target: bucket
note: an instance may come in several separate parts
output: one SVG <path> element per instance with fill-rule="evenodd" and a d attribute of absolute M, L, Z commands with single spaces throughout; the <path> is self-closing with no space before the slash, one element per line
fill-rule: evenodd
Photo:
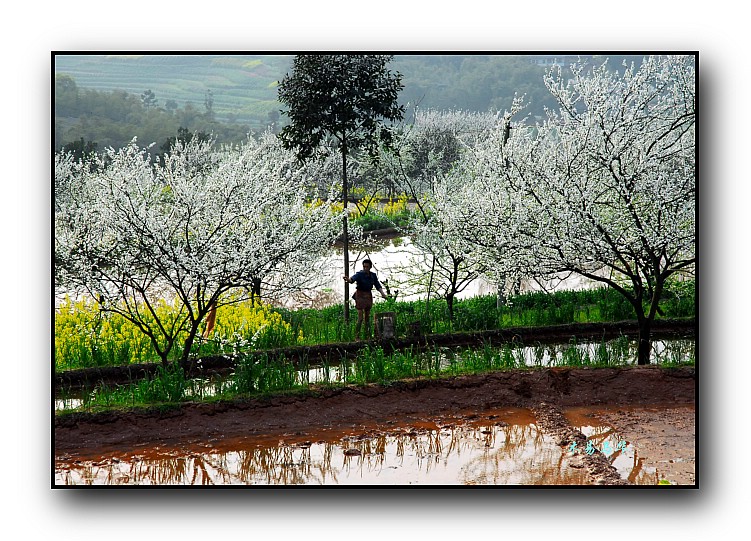
<path fill-rule="evenodd" d="M 374 315 L 375 320 L 374 323 L 376 338 L 380 340 L 387 340 L 395 338 L 396 320 L 396 316 L 395 312 L 382 312 Z"/>

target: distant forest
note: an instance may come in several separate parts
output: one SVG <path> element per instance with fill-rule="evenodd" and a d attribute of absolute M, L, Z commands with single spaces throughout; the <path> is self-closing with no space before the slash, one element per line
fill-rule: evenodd
<path fill-rule="evenodd" d="M 277 98 L 277 83 L 291 67 L 292 55 L 97 55 L 55 54 L 54 59 L 54 148 L 82 152 L 121 147 L 136 136 L 140 145 L 155 143 L 153 152 L 165 151 L 177 137 L 189 137 L 193 134 L 213 134 L 220 143 L 239 142 L 250 132 L 279 129 L 285 118 Z M 556 63 L 569 63 L 578 57 L 550 55 L 396 55 L 389 67 L 402 74 L 404 87 L 399 100 L 409 108 L 461 109 L 471 111 L 504 110 L 510 107 L 515 94 L 524 95 L 530 104 L 527 112 L 534 117 L 542 117 L 545 107 L 555 106 L 543 83 L 544 71 Z M 591 63 L 599 63 L 607 59 L 611 68 L 618 69 L 624 61 L 639 63 L 644 55 L 598 55 L 581 57 Z"/>

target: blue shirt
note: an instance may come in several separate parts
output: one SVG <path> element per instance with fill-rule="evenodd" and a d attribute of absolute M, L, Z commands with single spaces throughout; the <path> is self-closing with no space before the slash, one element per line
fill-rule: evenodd
<path fill-rule="evenodd" d="M 382 287 L 378 280 L 375 272 L 371 271 L 368 274 L 363 271 L 358 271 L 351 277 L 351 281 L 357 284 L 356 290 L 370 291 L 375 287 L 379 291 Z"/>

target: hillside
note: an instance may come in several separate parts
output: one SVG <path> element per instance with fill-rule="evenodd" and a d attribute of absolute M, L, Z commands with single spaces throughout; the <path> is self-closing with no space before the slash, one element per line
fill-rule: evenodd
<path fill-rule="evenodd" d="M 284 121 L 284 117 L 278 118 L 281 106 L 277 100 L 277 84 L 290 69 L 293 55 L 195 54 L 146 54 L 138 55 L 54 53 L 54 76 L 66 75 L 72 79 L 68 85 L 89 92 L 88 100 L 103 103 L 105 98 L 92 93 L 121 92 L 117 98 L 125 109 L 142 100 L 145 91 L 153 92 L 151 109 L 165 111 L 163 117 L 138 122 L 152 125 L 138 130 L 133 129 L 133 114 L 123 114 L 121 121 L 111 115 L 112 105 L 104 105 L 96 112 L 63 106 L 58 86 L 55 97 L 55 143 L 59 145 L 82 139 L 94 139 L 100 147 L 130 139 L 137 130 L 146 141 L 162 141 L 168 136 L 174 136 L 179 125 L 196 130 L 224 131 L 228 140 L 252 130 L 260 131 L 273 122 Z M 418 104 L 421 108 L 462 109 L 476 111 L 508 109 L 515 94 L 524 94 L 530 104 L 527 112 L 535 117 L 543 115 L 544 107 L 555 106 L 543 83 L 544 70 L 555 62 L 576 60 L 576 56 L 557 57 L 550 55 L 396 55 L 390 67 L 402 74 L 404 87 L 399 100 L 407 106 Z M 104 114 L 110 117 L 104 122 L 124 122 L 121 131 L 128 131 L 113 138 L 101 137 L 99 118 Z M 611 66 L 618 66 L 624 59 L 638 61 L 640 56 L 611 58 Z M 212 113 L 206 122 L 197 120 L 206 110 L 209 101 Z M 585 57 L 591 61 L 602 61 L 606 56 Z M 67 95 L 64 99 L 78 101 L 80 96 Z"/>
<path fill-rule="evenodd" d="M 189 103 L 199 109 L 203 109 L 207 91 L 211 91 L 214 102 L 213 106 L 217 120 L 226 121 L 232 120 L 258 127 L 267 122 L 269 112 L 279 109 L 276 86 L 278 81 L 290 67 L 292 56 L 212 55 L 56 55 L 54 61 L 54 74 L 66 74 L 71 76 L 80 87 L 102 91 L 123 90 L 129 93 L 139 95 L 148 89 L 154 92 L 159 106 L 163 107 L 168 100 L 174 100 L 179 108 Z"/>

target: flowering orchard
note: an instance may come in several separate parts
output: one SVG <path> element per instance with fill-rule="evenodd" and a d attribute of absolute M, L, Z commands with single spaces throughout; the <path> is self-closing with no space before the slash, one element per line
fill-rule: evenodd
<path fill-rule="evenodd" d="M 216 149 L 212 142 L 195 141 L 177 146 L 162 162 L 156 163 L 135 143 L 97 158 L 91 163 L 76 163 L 63 154 L 56 157 L 56 204 L 55 227 L 55 284 L 68 290 L 81 291 L 97 301 L 102 310 L 123 316 L 148 338 L 159 358 L 166 364 L 169 357 L 187 359 L 210 308 L 238 301 L 225 295 L 230 292 L 249 298 L 260 293 L 314 286 L 314 280 L 299 281 L 299 276 L 315 273 L 321 247 L 332 243 L 342 219 L 325 205 L 309 205 L 310 196 L 301 188 L 309 184 L 308 171 L 268 133 L 257 140 L 250 138 L 242 146 Z M 160 312 L 160 301 L 171 303 L 174 311 Z"/>
<path fill-rule="evenodd" d="M 636 66 L 574 65 L 568 70 L 551 68 L 544 81 L 560 108 L 533 122 L 524 116 L 523 96 L 504 114 L 417 110 L 414 123 L 394 133 L 389 145 L 400 149 L 396 154 L 384 153 L 375 166 L 355 157 L 342 165 L 351 177 L 372 177 L 377 185 L 394 187 L 403 198 L 390 201 L 382 214 L 411 236 L 427 257 L 413 265 L 418 270 L 413 286 L 445 298 L 452 318 L 451 301 L 469 282 L 482 275 L 499 285 L 499 291 L 522 278 L 541 279 L 570 272 L 601 283 L 622 296 L 632 308 L 640 327 L 638 363 L 648 364 L 651 350 L 650 332 L 669 283 L 695 269 L 696 156 L 695 59 L 690 56 L 653 56 Z M 269 133 L 234 148 L 217 148 L 209 141 L 178 145 L 162 162 L 155 163 L 136 143 L 81 164 L 62 154 L 55 159 L 55 280 L 60 289 L 86 293 L 103 311 L 124 317 L 141 336 L 132 347 L 139 351 L 144 335 L 161 361 L 189 356 L 212 307 L 228 308 L 217 322 L 215 339 L 227 341 L 254 316 L 228 307 L 251 298 L 316 288 L 323 252 L 343 230 L 344 207 L 333 197 L 344 189 L 329 159 L 309 159 L 304 166 Z M 359 210 L 362 227 L 368 224 L 370 198 Z M 267 324 L 284 336 L 284 327 L 278 322 Z M 406 196 L 417 203 L 414 212 L 406 208 Z"/>
<path fill-rule="evenodd" d="M 696 262 L 695 247 L 696 150 L 695 131 L 695 69 L 693 56 L 663 56 L 646 58 L 640 67 L 624 66 L 620 74 L 606 66 L 574 66 L 567 76 L 559 68 L 551 70 L 544 81 L 560 106 L 559 111 L 549 111 L 547 119 L 532 126 L 521 122 L 502 127 L 483 145 L 479 145 L 464 172 L 467 181 L 461 191 L 454 190 L 445 211 L 454 217 L 452 234 L 469 240 L 479 253 L 534 276 L 547 273 L 572 272 L 603 283 L 623 294 L 632 306 L 640 325 L 639 364 L 649 363 L 650 332 L 667 280 L 677 273 L 692 271 Z"/>

